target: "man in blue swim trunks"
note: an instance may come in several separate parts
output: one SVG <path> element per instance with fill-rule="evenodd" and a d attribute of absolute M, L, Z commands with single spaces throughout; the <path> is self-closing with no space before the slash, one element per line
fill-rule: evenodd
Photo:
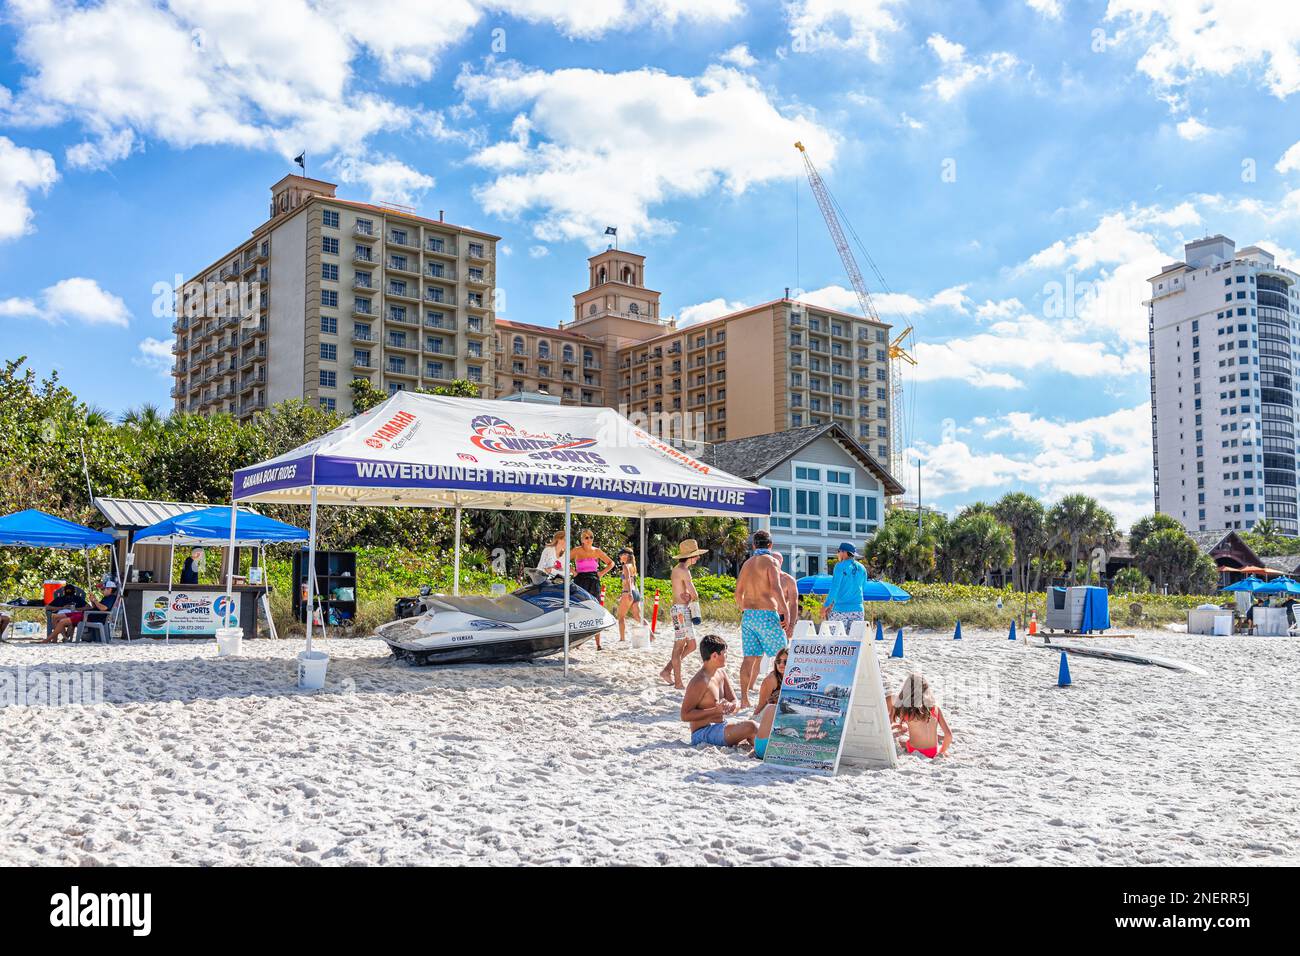
<path fill-rule="evenodd" d="M 680 718 L 691 726 L 691 746 L 705 745 L 733 747 L 745 741 L 753 742 L 758 726 L 753 720 L 726 720 L 739 709 L 726 673 L 727 642 L 717 635 L 705 635 L 700 642 L 700 653 L 704 666 L 687 682 L 680 711 Z"/>
<path fill-rule="evenodd" d="M 755 682 L 763 655 L 772 656 L 787 646 L 784 623 L 788 615 L 797 614 L 797 608 L 788 608 L 785 590 L 781 584 L 779 563 L 771 550 L 772 540 L 768 531 L 760 530 L 752 534 L 753 554 L 740 569 L 735 592 L 736 603 L 742 612 L 741 624 L 743 657 L 740 674 L 742 708 L 749 709 L 749 695 Z"/>

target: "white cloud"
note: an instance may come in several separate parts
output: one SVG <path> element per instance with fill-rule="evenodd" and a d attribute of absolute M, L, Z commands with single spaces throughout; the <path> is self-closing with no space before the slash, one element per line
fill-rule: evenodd
<path fill-rule="evenodd" d="M 65 153 L 68 166 L 78 169 L 101 170 L 129 156 L 136 144 L 135 135 L 131 129 L 123 129 L 116 132 L 109 133 L 97 140 L 83 142 L 68 148 Z"/>
<path fill-rule="evenodd" d="M 410 167 L 391 156 L 380 156 L 375 159 L 346 156 L 333 165 L 341 183 L 352 185 L 360 184 L 367 188 L 372 201 L 388 201 L 414 206 L 423 192 L 435 186 L 435 179 Z"/>
<path fill-rule="evenodd" d="M 737 44 L 718 57 L 722 62 L 731 64 L 742 69 L 749 69 L 756 65 L 758 61 L 751 54 L 747 44 Z"/>
<path fill-rule="evenodd" d="M 1103 216 L 1095 228 L 1056 242 L 1034 254 L 1010 272 L 1013 277 L 1046 272 L 1043 288 L 1044 314 L 1059 320 L 1060 334 L 1070 337 L 1115 336 L 1127 343 L 1147 342 L 1146 316 L 1140 302 L 1150 295 L 1149 277 L 1156 274 L 1164 264 L 1178 257 L 1165 252 L 1159 231 L 1200 224 L 1202 216 L 1191 202 L 1184 202 L 1172 207 L 1132 207 Z"/>
<path fill-rule="evenodd" d="M 969 298 L 965 295 L 965 285 L 943 289 L 928 298 L 919 298 L 910 294 L 891 292 L 871 293 L 871 300 L 877 312 L 884 321 L 907 318 L 940 308 L 947 308 L 967 315 Z M 857 295 L 853 289 L 837 285 L 833 285 L 814 290 L 800 293 L 798 298 L 806 302 L 839 311 L 862 314 Z"/>
<path fill-rule="evenodd" d="M 879 62 L 881 58 L 881 35 L 898 32 L 903 26 L 889 9 L 902 6 L 901 0 L 794 0 L 786 6 L 791 51 L 798 53 L 812 52 L 827 49 L 863 51 L 871 61 Z"/>
<path fill-rule="evenodd" d="M 582 239 L 595 249 L 606 225 L 615 224 L 627 241 L 673 231 L 673 223 L 653 216 L 651 208 L 674 199 L 700 197 L 718 190 L 738 196 L 754 185 L 803 175 L 790 144 L 801 138 L 825 168 L 834 162 L 836 139 L 805 112 L 787 116 L 751 77 L 733 68 L 711 66 L 699 77 L 675 76 L 649 68 L 612 74 L 590 69 L 563 69 L 551 72 L 509 63 L 491 65 L 484 73 L 466 69 L 456 83 L 470 102 L 482 102 L 495 111 L 518 111 L 509 137 L 474 153 L 470 161 L 495 174 L 478 196 L 486 211 L 509 219 L 535 213 L 534 236 L 543 241 Z"/>
<path fill-rule="evenodd" d="M 147 337 L 138 343 L 138 355 L 131 360 L 138 366 L 150 369 L 164 375 L 169 375 L 173 367 L 172 342 Z"/>
<path fill-rule="evenodd" d="M 1063 14 L 1063 0 L 1026 0 L 1027 5 L 1042 16 L 1048 19 L 1059 20 Z"/>
<path fill-rule="evenodd" d="M 528 250 L 530 258 L 538 259 L 543 258 L 549 255 L 549 247 L 542 245 L 531 245 Z"/>
<path fill-rule="evenodd" d="M 123 300 L 101 288 L 95 280 L 77 277 L 62 280 L 42 291 L 43 311 L 47 319 L 60 320 L 75 320 L 89 324 L 100 324 L 127 327 L 130 314 Z"/>
<path fill-rule="evenodd" d="M 40 307 L 32 299 L 23 297 L 12 297 L 5 299 L 0 299 L 0 318 L 40 318 L 42 314 Z"/>
<path fill-rule="evenodd" d="M 131 315 L 122 299 L 105 290 L 93 279 L 76 277 L 62 280 L 42 290 L 39 303 L 31 298 L 17 297 L 0 300 L 0 317 L 19 318 L 36 318 L 52 323 L 60 323 L 71 320 L 87 324 L 127 327 Z"/>
<path fill-rule="evenodd" d="M 1015 318 L 994 322 L 986 331 L 940 342 L 918 341 L 912 350 L 918 364 L 908 372 L 918 381 L 960 380 L 976 388 L 1024 389 L 1026 376 L 1044 372 L 1082 378 L 1120 378 L 1147 373 L 1147 353 L 1144 348 L 1116 343 L 1063 338 L 1062 324 L 1023 314 Z"/>
<path fill-rule="evenodd" d="M 53 158 L 45 151 L 18 146 L 6 137 L 0 135 L 0 241 L 16 238 L 32 231 L 33 214 L 29 201 L 32 191 L 46 193 L 59 177 Z"/>
<path fill-rule="evenodd" d="M 1194 142 L 1205 138 L 1216 131 L 1193 117 L 1189 117 L 1176 124 L 1177 133 L 1182 139 Z"/>
<path fill-rule="evenodd" d="M 1125 36 L 1133 36 L 1148 45 L 1137 66 L 1163 90 L 1178 88 L 1205 74 L 1222 77 L 1241 71 L 1262 70 L 1264 83 L 1273 95 L 1283 99 L 1300 90 L 1300 7 L 1293 3 L 1266 4 L 1229 0 L 1110 0 L 1105 19 L 1126 22 Z"/>
<path fill-rule="evenodd" d="M 1283 155 L 1275 165 L 1276 171 L 1283 174 L 1287 173 L 1300 171 L 1300 142 L 1297 142 L 1287 149 Z"/>
<path fill-rule="evenodd" d="M 677 318 L 677 323 L 679 328 L 688 326 L 742 310 L 748 306 L 742 302 L 733 302 L 719 297 L 704 302 L 680 308 Z"/>
<path fill-rule="evenodd" d="M 667 28 L 682 22 L 718 24 L 741 13 L 739 0 L 618 0 L 597 4 L 575 4 L 562 0 L 442 0 L 432 12 L 426 0 L 373 0 L 362 5 L 345 0 L 182 0 L 107 0 L 85 7 L 54 0 L 29 0 L 8 6 L 5 25 L 15 33 L 15 52 L 26 72 L 15 92 L 0 94 L 0 114 L 13 125 L 80 124 L 91 136 L 68 151 L 70 165 L 99 169 L 153 139 L 175 147 L 218 145 L 274 149 L 288 159 L 307 146 L 317 155 L 360 154 L 362 144 L 376 132 L 415 129 L 434 135 L 451 134 L 439 116 L 401 105 L 364 87 L 358 75 L 372 71 L 365 58 L 376 60 L 382 79 L 399 82 L 429 81 L 440 57 L 490 15 L 551 24 L 567 36 L 595 37 L 612 30 Z"/>
<path fill-rule="evenodd" d="M 962 495 L 970 497 L 999 495 L 1014 487 L 1024 487 L 1052 502 L 1069 493 L 1088 493 L 1114 513 L 1122 528 L 1153 509 L 1152 460 L 1149 404 L 1145 403 L 1084 420 L 1055 420 L 1017 411 L 986 423 L 982 439 L 1011 446 L 1007 451 L 979 451 L 952 437 L 935 446 L 919 443 L 916 449 L 924 461 L 923 478 L 928 493 L 935 496 Z"/>
<path fill-rule="evenodd" d="M 927 44 L 938 59 L 941 65 L 940 75 L 925 87 L 931 90 L 943 101 L 951 101 L 973 84 L 1010 73 L 1017 65 L 1019 61 L 1014 55 L 1003 51 L 994 52 L 974 60 L 967 59 L 965 47 L 935 32 L 928 38 Z"/>

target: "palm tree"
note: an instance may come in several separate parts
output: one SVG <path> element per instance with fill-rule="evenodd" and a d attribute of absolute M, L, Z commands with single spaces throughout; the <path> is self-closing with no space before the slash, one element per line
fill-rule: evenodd
<path fill-rule="evenodd" d="M 1014 540 L 1015 562 L 1015 576 L 1022 591 L 1028 588 L 1029 563 L 1047 541 L 1044 526 L 1045 509 L 1039 500 L 1024 492 L 1012 492 L 1003 496 L 994 506 L 993 511 L 1000 521 L 1010 529 Z"/>
<path fill-rule="evenodd" d="M 979 584 L 987 584 L 989 572 L 994 567 L 1005 567 L 1011 563 L 1014 555 L 1014 538 L 1010 529 L 996 518 L 990 509 L 982 509 L 960 515 L 950 526 L 952 549 L 959 565 L 971 571 Z"/>
<path fill-rule="evenodd" d="M 1090 496 L 1082 494 L 1071 494 L 1063 497 L 1048 513 L 1047 519 L 1048 525 L 1054 527 L 1060 540 L 1067 542 L 1071 569 L 1071 583 L 1077 583 L 1079 568 L 1080 549 L 1109 545 L 1115 538 L 1115 517 Z"/>

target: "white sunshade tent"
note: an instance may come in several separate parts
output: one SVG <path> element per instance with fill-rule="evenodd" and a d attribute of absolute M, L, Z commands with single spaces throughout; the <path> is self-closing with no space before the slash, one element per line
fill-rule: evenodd
<path fill-rule="evenodd" d="M 564 512 L 566 540 L 571 540 L 571 513 L 642 518 L 640 568 L 644 569 L 645 519 L 702 516 L 769 516 L 770 490 L 710 467 L 639 428 L 611 409 L 561 406 L 456 398 L 399 392 L 384 403 L 353 418 L 322 437 L 279 456 L 234 473 L 233 501 L 310 505 L 308 607 L 313 608 L 317 505 L 455 508 L 457 512 L 454 580 L 459 588 L 460 512 L 463 508 Z M 311 651 L 313 613 L 307 613 L 307 651 Z M 569 608 L 569 564 L 565 563 L 565 607 Z M 565 666 L 568 670 L 568 642 L 566 617 Z"/>

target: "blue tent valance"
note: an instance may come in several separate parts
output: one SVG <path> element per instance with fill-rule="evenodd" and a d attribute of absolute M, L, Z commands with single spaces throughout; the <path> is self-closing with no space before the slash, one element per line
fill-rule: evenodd
<path fill-rule="evenodd" d="M 134 544 L 155 544 L 180 543 L 197 546 L 223 546 L 229 544 L 231 511 L 229 506 L 218 506 L 173 516 L 141 530 L 133 538 Z M 264 544 L 281 542 L 306 541 L 309 535 L 307 530 L 245 510 L 240 509 L 236 515 L 235 544 Z"/>
<path fill-rule="evenodd" d="M 53 548 L 71 550 L 111 545 L 114 539 L 110 535 L 34 509 L 28 509 L 0 518 L 0 546 Z"/>

